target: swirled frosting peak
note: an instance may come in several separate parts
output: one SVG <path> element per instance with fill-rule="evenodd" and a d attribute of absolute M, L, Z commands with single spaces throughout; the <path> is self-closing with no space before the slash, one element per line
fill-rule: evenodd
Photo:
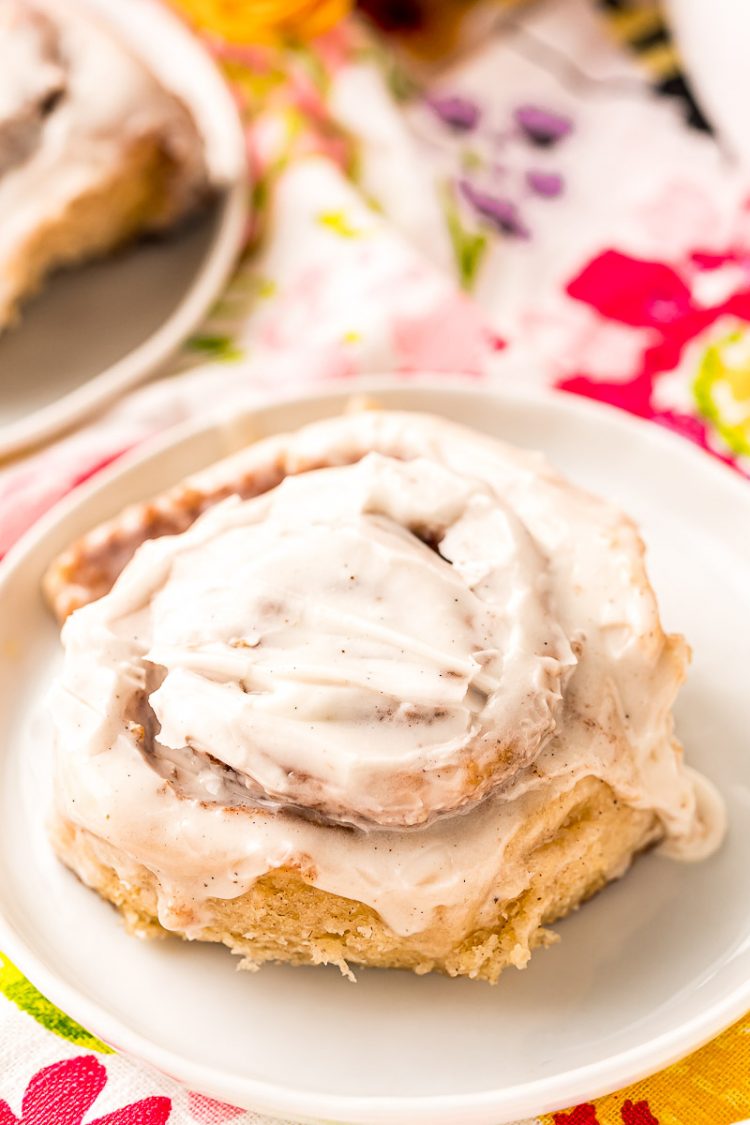
<path fill-rule="evenodd" d="M 88 634 L 94 616 L 110 636 L 105 666 L 124 642 L 143 666 L 150 723 L 134 712 L 132 719 L 154 733 L 145 750 L 157 768 L 192 772 L 191 790 L 232 787 L 252 799 L 308 809 L 330 820 L 394 826 L 416 825 L 477 801 L 532 762 L 554 730 L 564 682 L 576 659 L 551 608 L 546 562 L 520 520 L 488 487 L 425 459 L 402 461 L 373 452 L 356 464 L 289 477 L 275 491 L 249 501 L 230 500 L 211 511 L 182 536 L 146 544 L 108 598 L 71 621 L 66 639 Z"/>

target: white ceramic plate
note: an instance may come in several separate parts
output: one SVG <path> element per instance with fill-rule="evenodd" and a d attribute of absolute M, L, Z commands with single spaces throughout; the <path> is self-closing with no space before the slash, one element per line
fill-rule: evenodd
<path fill-rule="evenodd" d="M 6 561 L 0 593 L 0 943 L 43 992 L 102 1038 L 192 1086 L 227 1102 L 306 1120 L 404 1125 L 494 1125 L 598 1096 L 664 1065 L 711 1036 L 750 1007 L 750 784 L 748 668 L 750 664 L 750 485 L 677 438 L 606 408 L 564 395 L 537 397 L 414 384 L 405 389 L 373 388 L 385 405 L 433 410 L 523 445 L 542 448 L 571 478 L 620 502 L 639 519 L 649 546 L 649 564 L 668 628 L 684 629 L 695 648 L 694 665 L 677 707 L 678 726 L 691 760 L 717 783 L 729 803 L 730 835 L 722 851 L 706 863 L 686 866 L 650 854 L 630 874 L 560 925 L 561 944 L 536 954 L 526 972 L 508 971 L 495 989 L 481 983 L 382 971 L 362 971 L 355 987 L 334 970 L 267 967 L 256 974 L 237 974 L 232 956 L 222 948 L 174 942 L 143 944 L 125 935 L 114 911 L 57 864 L 44 837 L 43 819 L 49 792 L 49 748 L 34 735 L 33 721 L 58 658 L 57 631 L 39 599 L 39 578 L 52 555 L 96 521 L 259 436 L 339 410 L 342 391 L 261 409 L 253 415 L 196 430 L 117 469 L 54 512 Z"/>
<path fill-rule="evenodd" d="M 155 0 L 76 0 L 111 25 L 144 60 L 168 88 L 180 95 L 195 117 L 204 140 L 210 173 L 218 190 L 215 201 L 203 216 L 173 235 L 158 241 L 137 244 L 107 259 L 54 275 L 39 296 L 24 306 L 19 325 L 0 334 L 0 458 L 65 429 L 154 373 L 199 323 L 223 287 L 240 250 L 245 232 L 248 192 L 244 134 L 232 96 L 207 52 L 180 20 Z"/>
<path fill-rule="evenodd" d="M 733 153 L 746 165 L 750 163 L 750 116 L 747 111 L 750 94 L 750 68 L 746 65 L 750 46 L 750 5 L 744 0 L 668 0 L 667 9 L 672 27 L 692 88 L 706 116 Z"/>

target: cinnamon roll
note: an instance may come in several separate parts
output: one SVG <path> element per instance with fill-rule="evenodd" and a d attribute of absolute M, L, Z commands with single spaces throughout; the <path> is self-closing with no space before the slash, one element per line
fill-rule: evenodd
<path fill-rule="evenodd" d="M 52 269 L 106 253 L 138 234 L 163 230 L 193 210 L 208 195 L 209 183 L 201 139 L 190 114 L 110 32 L 70 1 L 62 4 L 47 0 L 3 0 L 0 12 L 0 211 L 3 217 L 0 244 L 0 328 L 13 320 L 21 300 L 38 288 Z"/>
<path fill-rule="evenodd" d="M 88 534 L 53 564 L 45 580 L 46 595 L 64 624 L 65 663 L 51 699 L 56 741 L 53 842 L 63 862 L 120 909 L 133 932 L 224 942 L 252 969 L 269 960 L 401 967 L 495 980 L 506 965 L 525 966 L 533 947 L 552 940 L 548 925 L 625 871 L 636 854 L 656 843 L 675 858 L 700 859 L 720 844 L 723 805 L 708 783 L 684 765 L 670 711 L 689 658 L 683 638 L 663 634 L 636 527 L 619 510 L 563 481 L 542 459 L 441 419 L 415 414 L 369 411 L 312 424 L 294 433 L 266 439 Z"/>

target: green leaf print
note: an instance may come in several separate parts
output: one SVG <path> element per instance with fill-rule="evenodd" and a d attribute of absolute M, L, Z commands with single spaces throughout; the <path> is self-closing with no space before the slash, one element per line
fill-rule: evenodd
<path fill-rule="evenodd" d="M 446 188 L 443 194 L 443 210 L 451 241 L 462 288 L 468 292 L 472 289 L 477 277 L 479 269 L 487 247 L 486 235 L 468 230 L 463 226 L 455 198 L 450 188 Z"/>
<path fill-rule="evenodd" d="M 229 336 L 204 334 L 192 337 L 187 342 L 187 346 L 192 350 L 204 353 L 213 359 L 228 362 L 233 362 L 242 358 L 242 352 L 232 341 Z"/>
<path fill-rule="evenodd" d="M 0 953 L 0 991 L 5 997 L 47 1029 L 62 1038 L 82 1048 L 107 1054 L 113 1053 L 112 1049 L 102 1042 L 57 1008 L 38 991 L 4 955 Z"/>

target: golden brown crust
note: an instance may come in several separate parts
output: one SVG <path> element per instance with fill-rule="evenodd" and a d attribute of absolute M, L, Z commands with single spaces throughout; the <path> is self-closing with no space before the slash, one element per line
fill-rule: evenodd
<path fill-rule="evenodd" d="M 524 827 L 512 846 L 524 851 L 530 878 L 529 886 L 515 899 L 495 902 L 495 921 L 480 926 L 470 916 L 459 933 L 449 928 L 443 919 L 424 932 L 406 938 L 393 932 L 370 906 L 326 892 L 310 884 L 304 872 L 283 868 L 266 874 L 236 900 L 207 900 L 196 932 L 196 917 L 185 917 L 184 928 L 202 940 L 223 943 L 244 958 L 240 967 L 255 968 L 267 961 L 297 964 L 336 964 L 347 974 L 349 964 L 408 969 L 420 973 L 435 971 L 494 982 L 508 965 L 524 968 L 533 948 L 557 939 L 545 927 L 565 915 L 626 870 L 634 856 L 662 836 L 655 814 L 623 805 L 605 783 L 586 777 L 567 793 L 544 806 Z M 134 878 L 132 862 L 109 851 L 96 837 L 68 822 L 59 822 L 53 838 L 61 859 L 122 912 L 128 930 L 144 937 L 166 936 L 157 918 L 156 876 L 139 866 Z M 127 882 L 118 876 L 116 868 L 121 858 L 128 871 Z"/>

